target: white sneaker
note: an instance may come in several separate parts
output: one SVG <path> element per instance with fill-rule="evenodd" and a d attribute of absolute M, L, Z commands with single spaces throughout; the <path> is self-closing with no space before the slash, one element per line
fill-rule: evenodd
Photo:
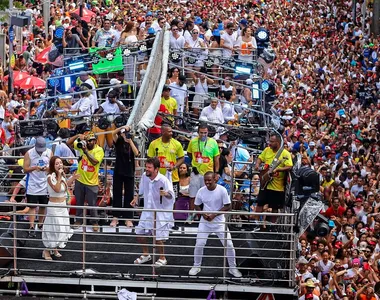
<path fill-rule="evenodd" d="M 201 270 L 201 268 L 199 267 L 192 267 L 189 272 L 189 275 L 192 276 L 196 276 Z"/>
<path fill-rule="evenodd" d="M 229 273 L 235 277 L 237 278 L 241 278 L 242 277 L 242 273 L 236 268 L 231 268 L 230 270 L 229 268 Z"/>

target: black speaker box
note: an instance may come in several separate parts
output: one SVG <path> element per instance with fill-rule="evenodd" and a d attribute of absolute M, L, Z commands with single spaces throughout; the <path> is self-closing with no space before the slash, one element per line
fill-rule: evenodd
<path fill-rule="evenodd" d="M 289 272 L 280 270 L 281 269 L 289 269 L 289 257 L 286 256 L 291 252 L 282 250 L 289 250 L 292 244 L 284 239 L 289 235 L 282 234 L 266 233 L 244 232 L 235 237 L 235 241 L 234 241 L 237 257 L 249 257 L 247 258 L 238 258 L 238 264 L 243 276 L 252 278 L 266 279 L 266 281 L 262 280 L 264 285 L 268 285 L 271 280 L 285 279 L 289 279 Z"/>
<path fill-rule="evenodd" d="M 11 262 L 13 258 L 14 244 L 14 225 L 15 224 L 11 223 L 8 229 L 0 235 L 0 267 L 2 268 L 7 266 Z M 17 250 L 21 250 L 18 248 L 25 246 L 26 239 L 28 238 L 28 233 L 29 223 L 22 222 L 17 224 L 17 235 L 16 233 L 17 241 Z"/>
<path fill-rule="evenodd" d="M 3 268 L 5 267 L 12 261 L 13 257 L 13 244 L 14 246 L 13 236 L 8 232 L 4 232 L 0 237 L 0 267 Z"/>
<path fill-rule="evenodd" d="M 16 25 L 14 26 L 21 27 L 28 26 L 30 23 L 30 17 L 24 16 L 12 16 L 11 19 L 11 25 Z"/>

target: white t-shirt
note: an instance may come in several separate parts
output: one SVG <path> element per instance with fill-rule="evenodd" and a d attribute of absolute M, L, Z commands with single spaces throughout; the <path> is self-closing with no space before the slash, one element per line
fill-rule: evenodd
<path fill-rule="evenodd" d="M 317 265 L 320 269 L 322 271 L 320 272 L 327 273 L 334 267 L 334 263 L 333 262 L 329 260 L 326 265 L 325 263 L 324 265 L 324 263 L 321 259 L 320 261 L 318 261 Z"/>
<path fill-rule="evenodd" d="M 170 48 L 175 49 L 184 49 L 185 42 L 185 38 L 182 36 L 178 37 L 180 38 L 175 38 L 171 33 L 170 38 Z"/>
<path fill-rule="evenodd" d="M 94 113 L 97 108 L 98 110 L 99 105 L 97 99 L 96 88 L 94 82 L 89 78 L 84 82 L 86 83 L 90 85 L 91 85 L 92 89 L 91 92 L 91 96 L 89 98 L 91 102 L 91 112 Z"/>
<path fill-rule="evenodd" d="M 224 45 L 228 47 L 233 47 L 236 41 L 236 37 L 235 33 L 234 33 L 230 35 L 228 33 L 224 33 L 221 37 L 224 41 Z M 222 51 L 223 57 L 231 57 L 232 55 L 232 51 L 228 49 L 223 48 Z"/>
<path fill-rule="evenodd" d="M 92 113 L 91 109 L 92 103 L 92 102 L 88 97 L 84 97 L 77 101 L 71 108 L 73 110 L 79 110 L 78 115 L 79 116 L 90 116 Z"/>
<path fill-rule="evenodd" d="M 205 106 L 207 107 L 203 108 L 201 113 L 200 118 L 205 117 L 209 122 L 218 123 L 224 123 L 224 117 L 222 111 L 219 107 L 217 107 L 214 109 L 210 106 Z"/>
<path fill-rule="evenodd" d="M 202 187 L 197 193 L 195 200 L 195 205 L 199 205 L 203 204 L 203 212 L 212 211 L 218 211 L 226 205 L 231 203 L 227 190 L 223 187 L 217 184 L 216 187 L 213 191 L 208 190 L 206 186 Z M 218 223 L 225 222 L 225 218 L 224 213 L 215 217 L 210 223 Z"/>
<path fill-rule="evenodd" d="M 106 101 L 100 105 L 103 108 L 104 112 L 105 113 L 116 114 L 121 112 L 119 106 L 118 107 L 117 103 L 112 103 L 108 100 Z M 110 122 L 114 122 L 113 121 L 116 116 L 112 116 L 111 114 L 111 116 L 107 116 L 107 118 Z M 116 101 L 122 106 L 123 106 L 123 103 L 120 101 Z"/>
<path fill-rule="evenodd" d="M 14 108 L 18 106 L 22 106 L 21 105 L 18 101 L 14 100 L 10 100 L 10 101 L 7 105 L 8 110 L 12 110 Z"/>

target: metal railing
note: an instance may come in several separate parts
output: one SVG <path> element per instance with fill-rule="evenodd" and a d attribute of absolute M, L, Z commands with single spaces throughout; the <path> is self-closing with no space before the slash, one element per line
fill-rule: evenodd
<path fill-rule="evenodd" d="M 267 213 L 258 214 L 239 211 L 225 212 L 226 222 L 219 223 L 225 228 L 221 234 L 225 237 L 220 240 L 216 235 L 210 235 L 204 249 L 202 272 L 195 276 L 187 275 L 193 265 L 194 249 L 198 232 L 198 220 L 189 226 L 177 221 L 179 228 L 170 231 L 169 239 L 165 244 L 164 249 L 168 265 L 158 268 L 154 263 L 157 257 L 155 238 L 153 233 L 153 242 L 148 242 L 149 252 L 153 257 L 152 262 L 142 265 L 134 265 L 134 260 L 141 255 L 141 245 L 135 239 L 142 236 L 134 233 L 135 228 L 127 228 L 121 223 L 124 219 L 119 220 L 119 226 L 114 228 L 108 225 L 108 220 L 114 212 L 131 211 L 138 215 L 143 211 L 152 213 L 156 221 L 156 214 L 164 211 L 149 209 L 124 209 L 108 207 L 70 206 L 57 206 L 66 209 L 83 209 L 82 225 L 67 242 L 66 248 L 58 249 L 63 258 L 53 257 L 52 261 L 44 260 L 41 255 L 44 248 L 40 232 L 36 232 L 37 238 L 27 237 L 28 221 L 21 217 L 17 209 L 26 204 L 14 203 L 2 203 L 1 209 L 9 208 L 10 221 L 4 220 L 0 225 L 7 233 L 1 236 L 3 243 L 9 246 L 2 249 L 2 257 L 0 257 L 0 270 L 5 276 L 0 281 L 5 281 L 11 276 L 15 278 L 43 277 L 47 284 L 59 280 L 73 283 L 79 280 L 112 280 L 124 282 L 117 286 L 144 287 L 153 280 L 157 286 L 163 285 L 167 288 L 178 289 L 180 285 L 186 284 L 187 289 L 197 290 L 205 288 L 204 285 L 217 284 L 219 290 L 229 291 L 239 286 L 244 286 L 243 291 L 254 292 L 260 287 L 270 287 L 278 293 L 291 293 L 294 284 L 294 272 L 295 258 L 293 254 L 294 236 L 292 229 L 295 215 L 284 213 L 275 214 Z M 228 271 L 226 247 L 220 242 L 226 243 L 226 232 L 231 234 L 236 254 L 237 267 L 244 275 L 240 278 L 234 278 Z M 271 231 L 255 231 L 248 220 L 256 215 L 262 218 L 276 216 L 283 221 L 271 225 Z M 94 232 L 90 224 L 95 218 L 88 215 L 89 210 L 96 210 L 105 213 L 98 221 L 100 225 L 100 232 Z M 49 210 L 56 206 L 54 202 L 47 205 L 38 205 L 39 209 L 45 207 Z M 229 220 L 238 214 L 241 218 L 239 225 Z M 188 210 L 168 210 L 174 214 L 187 214 Z M 56 233 L 47 230 L 49 224 L 45 220 L 43 234 Z M 197 212 L 201 215 L 218 212 Z M 28 204 L 28 207 L 36 207 L 36 204 Z M 157 228 L 153 226 L 151 230 L 155 233 Z M 260 226 L 266 221 L 259 221 Z M 8 256 L 4 255 L 8 251 Z"/>

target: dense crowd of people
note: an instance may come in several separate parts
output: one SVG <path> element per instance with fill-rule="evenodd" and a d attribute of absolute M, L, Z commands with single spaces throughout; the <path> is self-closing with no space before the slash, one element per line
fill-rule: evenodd
<path fill-rule="evenodd" d="M 296 268 L 301 299 L 379 299 L 374 292 L 374 284 L 379 281 L 378 270 L 380 233 L 379 200 L 379 175 L 380 157 L 379 144 L 380 50 L 380 38 L 371 34 L 373 1 L 356 1 L 356 7 L 352 8 L 352 1 L 260 1 L 175 1 L 168 3 L 102 1 L 85 2 L 86 15 L 90 15 L 89 20 L 81 19 L 78 4 L 73 1 L 51 4 L 49 24 L 43 24 L 41 1 L 26 4 L 26 13 L 32 16 L 32 25 L 23 29 L 23 40 L 12 42 L 22 50 L 16 56 L 14 69 L 47 79 L 55 66 L 38 62 L 37 55 L 53 43 L 54 30 L 60 26 L 64 27 L 63 47 L 68 49 L 68 55 L 75 55 L 92 47 L 115 47 L 145 40 L 152 37 L 164 28 L 170 31 L 170 48 L 187 51 L 194 61 L 186 60 L 185 70 L 171 63 L 167 81 L 162 93 L 160 112 L 180 116 L 189 112 L 204 122 L 240 124 L 243 112 L 232 105 L 239 102 L 248 106 L 254 104 L 251 90 L 234 83 L 233 75 L 220 69 L 216 60 L 213 66 L 205 68 L 204 61 L 208 55 L 223 58 L 235 57 L 239 60 L 250 62 L 255 55 L 258 45 L 253 33 L 261 26 L 270 31 L 270 43 L 277 56 L 274 62 L 266 67 L 264 77 L 275 85 L 275 96 L 271 106 L 281 116 L 285 129 L 283 135 L 285 150 L 294 155 L 298 153 L 302 155 L 302 164 L 318 172 L 326 208 L 323 213 L 333 224 L 327 236 L 319 237 L 310 232 L 302 235 L 299 242 L 299 257 Z M 148 130 L 152 141 L 147 152 L 147 157 L 159 157 L 160 173 L 170 179 L 176 199 L 174 208 L 193 211 L 201 202 L 196 198 L 198 190 L 204 185 L 203 175 L 209 172 L 218 172 L 218 183 L 228 190 L 233 189 L 232 177 L 247 179 L 246 164 L 237 167 L 232 175 L 231 163 L 234 157 L 243 162 L 254 161 L 247 150 L 236 146 L 240 141 L 224 141 L 222 130 L 216 129 L 215 139 L 207 137 L 209 127 L 199 126 L 196 137 L 191 140 L 186 148 L 173 137 L 172 127 L 162 123 L 162 117 L 158 116 L 155 121 L 163 127 Z M 130 187 L 134 185 L 135 165 L 131 163 L 139 153 L 126 127 L 115 129 L 111 124 L 108 130 L 116 130 L 104 139 L 95 143 L 92 135 L 70 137 L 69 131 L 61 128 L 52 154 L 67 158 L 80 153 L 80 161 L 62 160 L 65 167 L 98 173 L 103 149 L 114 147 L 116 156 L 113 185 L 113 202 L 115 207 L 130 207 L 133 199 Z M 19 138 L 15 133 L 19 121 L 34 114 L 37 107 L 28 105 L 29 100 L 38 98 L 42 91 L 16 89 L 14 94 L 7 92 L 6 70 L 3 65 L 1 75 L 2 88 L 0 92 L 1 143 L 4 149 L 12 147 Z M 119 113 L 126 110 L 115 85 L 104 103 L 98 103 L 96 89 L 98 78 L 89 72 L 80 74 L 80 100 L 66 110 L 83 115 L 94 113 L 99 106 L 102 113 Z M 81 205 L 86 194 L 94 205 L 99 193 L 97 177 L 76 177 L 75 197 Z M 282 200 L 274 204 L 259 197 L 256 211 L 281 208 Z M 270 137 L 270 148 L 259 159 L 264 160 L 278 150 L 277 137 Z M 115 215 L 110 226 L 117 226 L 121 218 L 131 228 L 130 215 L 122 213 Z M 251 181 L 247 193 L 258 196 L 257 174 L 247 180 Z M 90 153 L 96 149 L 98 158 L 78 148 L 78 138 L 87 141 Z M 100 184 L 100 191 L 111 191 L 112 179 Z M 60 172 L 50 171 L 50 182 L 54 184 Z M 144 73 L 132 74 L 128 68 L 127 83 Z M 12 199 L 25 184 L 21 182 L 14 186 Z M 180 217 L 190 222 L 198 216 L 194 213 Z M 92 213 L 94 231 L 98 230 L 97 215 Z M 199 256 L 191 274 L 200 272 Z M 216 87 L 216 95 L 209 101 L 210 87 Z M 137 259 L 138 263 L 148 261 L 145 249 L 143 256 Z M 283 192 L 283 185 L 278 189 L 268 186 L 271 191 Z M 256 203 L 249 203 L 247 210 L 254 211 Z M 8 24 L 2 24 L 1 31 L 7 34 Z M 292 166 L 286 165 L 280 171 L 283 175 Z M 24 173 L 30 172 L 30 166 L 23 163 Z M 36 165 L 34 171 L 42 172 L 43 166 Z M 38 145 L 42 140 L 22 142 Z M 194 87 L 195 95 L 190 97 L 189 88 Z M 112 85 L 121 84 L 120 80 L 114 78 Z M 60 202 L 62 197 L 58 194 L 54 202 Z M 233 197 L 239 202 L 241 197 L 238 193 Z M 110 203 L 105 196 L 99 202 Z M 165 264 L 166 259 L 162 255 L 160 265 Z M 246 190 L 244 183 L 237 189 Z M 54 192 L 62 193 L 59 185 Z M 76 216 L 81 217 L 81 211 L 77 209 Z M 232 205 L 235 209 L 246 204 Z M 37 196 L 28 201 L 39 201 Z M 62 189 L 70 185 L 64 182 Z M 48 36 L 43 32 L 48 27 Z"/>

